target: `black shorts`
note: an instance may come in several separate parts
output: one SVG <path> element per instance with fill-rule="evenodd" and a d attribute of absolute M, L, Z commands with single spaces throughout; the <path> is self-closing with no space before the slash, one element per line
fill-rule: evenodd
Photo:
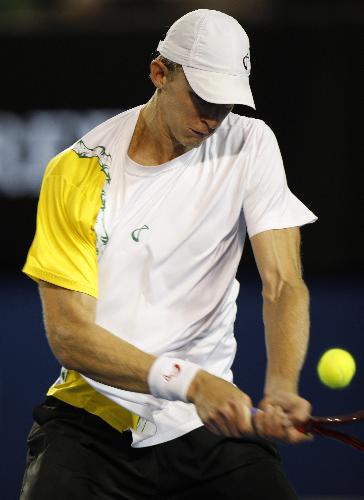
<path fill-rule="evenodd" d="M 247 438 L 237 439 L 216 436 L 203 427 L 168 442 L 144 448 L 131 448 L 131 431 L 119 432 L 94 415 L 48 396 L 46 401 L 33 409 L 34 422 L 28 438 L 28 454 L 20 500 L 146 500 L 150 499 L 199 500 L 208 495 L 210 499 L 259 500 L 298 500 L 296 495 L 282 472 L 280 460 L 275 448 L 268 440 Z"/>

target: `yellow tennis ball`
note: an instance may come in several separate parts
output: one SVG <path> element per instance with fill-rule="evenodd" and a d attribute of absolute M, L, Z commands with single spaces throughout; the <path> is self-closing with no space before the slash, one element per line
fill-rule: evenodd
<path fill-rule="evenodd" d="M 356 365 L 353 357 L 348 351 L 338 348 L 333 348 L 325 352 L 321 357 L 318 363 L 317 369 L 319 377 L 322 383 L 333 389 L 340 389 L 346 387 L 351 382 L 356 370 Z"/>

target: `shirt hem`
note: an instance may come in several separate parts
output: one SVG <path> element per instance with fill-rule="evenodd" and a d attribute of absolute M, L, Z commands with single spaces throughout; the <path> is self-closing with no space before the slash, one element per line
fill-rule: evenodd
<path fill-rule="evenodd" d="M 195 419 L 187 423 L 168 432 L 159 434 L 143 440 L 136 443 L 132 443 L 132 448 L 142 448 L 156 445 L 164 443 L 180 437 L 204 425 L 200 419 Z"/>
<path fill-rule="evenodd" d="M 296 220 L 286 221 L 271 222 L 256 226 L 251 232 L 248 228 L 249 239 L 258 234 L 267 230 L 282 229 L 296 227 L 300 227 L 304 225 L 309 224 L 316 222 L 318 218 L 314 214 L 311 218 L 307 219 Z"/>
<path fill-rule="evenodd" d="M 26 265 L 21 271 L 32 279 L 36 281 L 40 280 L 45 281 L 64 288 L 88 294 L 96 298 L 99 296 L 96 289 L 86 285 L 82 285 L 74 281 L 69 279 L 29 265 Z"/>

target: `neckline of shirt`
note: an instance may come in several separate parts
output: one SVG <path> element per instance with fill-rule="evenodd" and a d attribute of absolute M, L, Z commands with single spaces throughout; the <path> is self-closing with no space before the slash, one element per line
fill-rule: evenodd
<path fill-rule="evenodd" d="M 133 113 L 133 123 L 132 123 L 130 136 L 127 142 L 127 146 L 125 154 L 125 170 L 132 175 L 143 176 L 153 176 L 182 166 L 187 167 L 191 162 L 193 156 L 198 148 L 194 148 L 179 156 L 169 161 L 156 166 L 147 166 L 139 164 L 129 157 L 128 150 L 131 138 L 134 132 L 138 117 L 143 105 L 141 105 L 134 109 L 135 113 Z"/>
<path fill-rule="evenodd" d="M 187 167 L 191 162 L 194 151 L 191 150 L 178 157 L 160 165 L 156 166 L 145 166 L 137 163 L 129 157 L 129 156 L 126 152 L 126 157 L 125 170 L 129 173 L 133 175 L 144 176 L 151 176 L 159 174 L 182 166 Z"/>

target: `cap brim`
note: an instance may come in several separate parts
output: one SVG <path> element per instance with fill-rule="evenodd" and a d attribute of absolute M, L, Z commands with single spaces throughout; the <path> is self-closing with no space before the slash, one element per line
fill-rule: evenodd
<path fill-rule="evenodd" d="M 254 101 L 247 76 L 236 76 L 202 70 L 182 65 L 187 80 L 195 93 L 205 101 L 218 104 L 240 104 L 249 106 L 255 109 Z"/>

